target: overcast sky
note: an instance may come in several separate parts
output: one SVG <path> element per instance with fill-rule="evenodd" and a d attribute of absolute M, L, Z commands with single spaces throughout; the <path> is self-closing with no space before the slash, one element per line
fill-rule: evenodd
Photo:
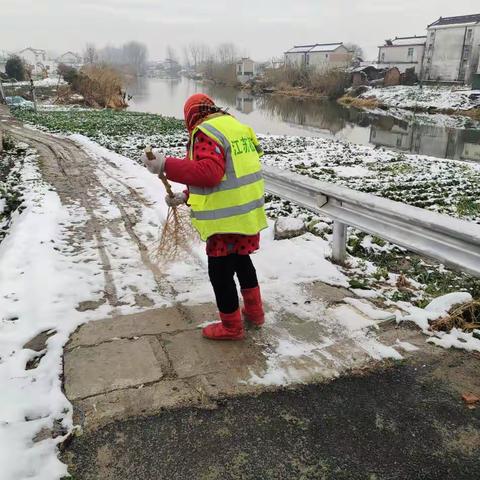
<path fill-rule="evenodd" d="M 71 50 L 81 53 L 86 42 L 94 42 L 99 48 L 108 44 L 120 44 L 130 40 L 141 41 L 147 45 L 151 59 L 164 59 L 166 45 L 172 45 L 181 54 L 182 46 L 191 42 L 202 42 L 212 45 L 223 42 L 233 42 L 246 54 L 257 60 L 264 60 L 280 55 L 294 44 L 342 42 L 356 42 L 365 49 L 367 60 L 376 57 L 377 48 L 386 38 L 424 34 L 426 25 L 443 16 L 480 13 L 480 2 L 475 0 L 237 0 L 18 0 L 0 0 L 0 50 L 14 51 L 30 46 L 54 51 L 58 53 Z"/>

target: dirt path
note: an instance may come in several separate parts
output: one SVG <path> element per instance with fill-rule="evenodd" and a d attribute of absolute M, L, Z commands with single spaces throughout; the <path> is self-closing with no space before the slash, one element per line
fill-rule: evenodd
<path fill-rule="evenodd" d="M 102 262 L 105 281 L 104 300 L 113 307 L 117 307 L 119 303 L 117 288 L 113 279 L 111 261 L 109 260 L 108 249 L 102 237 L 102 230 L 107 229 L 116 235 L 121 227 L 126 231 L 132 244 L 139 250 L 144 267 L 152 272 L 159 289 L 163 293 L 171 295 L 175 293 L 165 279 L 157 265 L 152 263 L 147 252 L 148 246 L 143 244 L 132 228 L 136 220 L 136 216 L 147 203 L 140 193 L 127 186 L 122 180 L 111 173 L 116 167 L 110 163 L 108 175 L 123 188 L 123 192 L 110 190 L 103 185 L 97 174 L 99 167 L 97 161 L 88 156 L 76 143 L 64 138 L 60 138 L 35 130 L 22 127 L 18 122 L 9 118 L 3 125 L 4 129 L 17 140 L 26 142 L 37 150 L 40 156 L 42 173 L 45 180 L 55 188 L 63 204 L 79 206 L 84 209 L 88 216 L 84 221 L 77 224 L 70 234 L 73 243 L 80 249 L 79 239 L 94 240 Z M 112 222 L 101 218 L 97 213 L 102 210 L 105 201 L 116 206 L 121 213 L 121 218 Z"/>

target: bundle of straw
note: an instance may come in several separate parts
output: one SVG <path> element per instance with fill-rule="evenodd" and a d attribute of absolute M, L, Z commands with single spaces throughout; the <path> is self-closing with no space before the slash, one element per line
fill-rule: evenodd
<path fill-rule="evenodd" d="M 191 251 L 192 244 L 197 237 L 197 235 L 191 223 L 189 210 L 186 205 L 168 207 L 167 216 L 152 256 L 157 261 L 169 262 L 181 258 Z M 164 186 L 169 197 L 174 198 L 174 193 L 164 173 L 158 175 Z M 145 149 L 145 154 L 150 161 L 156 158 L 152 151 L 151 145 Z"/>

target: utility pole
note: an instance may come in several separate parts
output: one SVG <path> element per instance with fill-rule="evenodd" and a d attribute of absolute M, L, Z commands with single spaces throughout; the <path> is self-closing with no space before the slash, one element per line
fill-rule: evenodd
<path fill-rule="evenodd" d="M 35 88 L 34 83 L 32 78 L 30 76 L 30 89 L 34 106 L 34 110 L 36 114 L 37 112 L 37 104 Z"/>

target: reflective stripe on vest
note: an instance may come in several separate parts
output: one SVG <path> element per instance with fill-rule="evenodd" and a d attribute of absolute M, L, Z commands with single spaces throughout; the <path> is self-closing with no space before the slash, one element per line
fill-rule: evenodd
<path fill-rule="evenodd" d="M 264 204 L 264 197 L 253 201 L 246 204 L 214 210 L 197 212 L 192 212 L 192 217 L 199 220 L 210 220 L 221 219 L 247 213 L 252 210 L 262 207 Z"/>
<path fill-rule="evenodd" d="M 190 158 L 193 159 L 193 142 L 195 134 L 199 130 L 222 146 L 225 154 L 225 175 L 220 184 L 211 188 L 189 186 L 190 195 L 189 201 L 192 211 L 192 222 L 203 240 L 216 233 L 236 233 L 252 235 L 267 227 L 266 217 L 264 211 L 264 185 L 259 156 L 262 151 L 252 130 L 227 114 L 208 119 L 198 126 L 192 134 Z"/>

